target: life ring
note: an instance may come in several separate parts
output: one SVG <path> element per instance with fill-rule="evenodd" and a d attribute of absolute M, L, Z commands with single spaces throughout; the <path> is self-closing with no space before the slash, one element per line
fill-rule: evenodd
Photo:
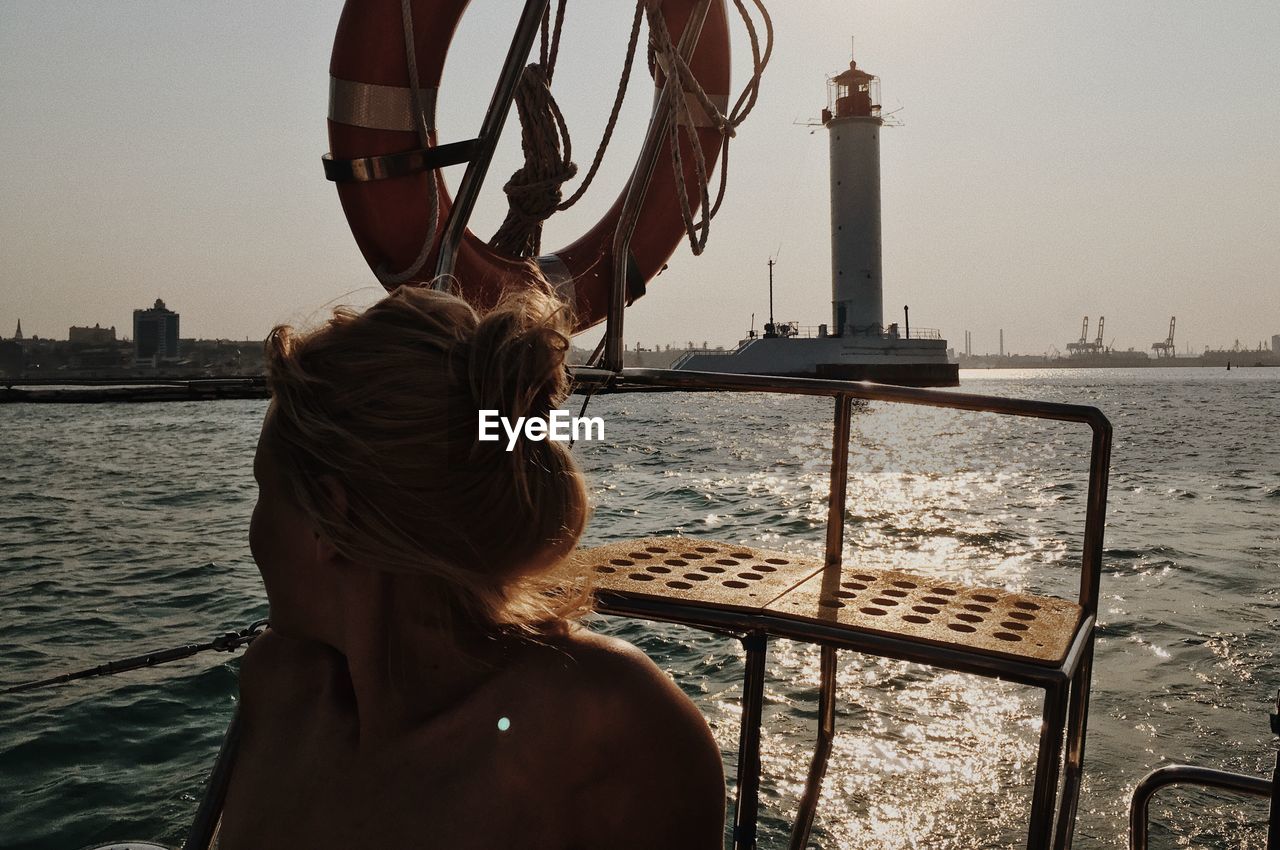
<path fill-rule="evenodd" d="M 396 0 L 347 0 L 338 23 L 330 67 L 331 82 L 328 126 L 332 160 L 340 162 L 412 152 L 421 148 L 414 124 L 401 3 Z M 396 270 L 409 269 L 427 245 L 431 253 L 409 282 L 429 282 L 435 270 L 441 236 L 451 203 L 439 169 L 417 170 L 406 174 L 372 175 L 338 181 L 339 198 L 358 246 L 371 269 Z M 613 237 L 626 193 L 626 189 L 595 227 L 567 247 L 537 259 L 542 272 L 574 305 L 578 331 L 600 322 L 607 314 L 613 267 Z M 669 148 L 664 145 L 640 212 L 628 260 L 627 304 L 638 298 L 677 248 L 685 233 L 678 209 L 677 183 Z M 414 36 L 421 106 L 426 116 L 429 148 L 439 145 L 434 123 L 435 101 L 448 47 L 469 0 L 413 0 Z M 503 289 L 528 278 L 526 262 L 498 253 L 468 231 L 459 245 L 455 272 L 462 295 L 481 308 L 494 302 Z M 729 83 L 729 32 L 724 0 L 713 0 L 689 65 L 700 85 L 722 113 L 727 111 Z M 719 154 L 723 137 L 691 95 L 688 100 L 708 172 Z M 698 0 L 664 0 L 660 9 L 673 40 L 678 41 Z M 681 141 L 686 184 L 695 186 L 693 150 L 682 131 Z M 436 230 L 430 232 L 430 181 L 434 181 L 440 202 Z M 664 79 L 659 69 L 657 85 Z"/>

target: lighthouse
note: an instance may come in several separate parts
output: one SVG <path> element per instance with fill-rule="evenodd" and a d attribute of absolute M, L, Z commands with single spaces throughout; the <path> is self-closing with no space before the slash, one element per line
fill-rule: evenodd
<path fill-rule="evenodd" d="M 956 386 L 959 381 L 957 364 L 948 361 L 947 343 L 939 330 L 910 325 L 903 308 L 903 326 L 885 321 L 881 259 L 881 218 L 880 129 L 885 123 L 879 106 L 879 79 L 850 60 L 848 69 L 827 78 L 827 103 L 821 114 L 821 123 L 828 133 L 829 158 L 831 278 L 831 322 L 807 327 L 799 321 L 778 322 L 773 318 L 774 260 L 769 259 L 769 321 L 761 337 L 752 328 L 733 350 L 718 355 L 691 351 L 673 362 L 672 369 L 711 372 L 848 379 L 916 386 Z M 820 229 L 812 234 L 813 250 L 822 251 Z M 820 280 L 794 282 L 799 285 L 823 286 Z M 784 294 L 789 282 L 784 279 L 780 285 Z"/>
<path fill-rule="evenodd" d="M 884 122 L 880 114 L 878 78 L 860 68 L 851 59 L 848 69 L 828 79 L 828 104 L 822 113 L 822 122 L 829 135 L 832 275 L 832 327 L 834 335 L 880 335 L 883 331 L 883 287 L 881 257 L 880 129 Z"/>

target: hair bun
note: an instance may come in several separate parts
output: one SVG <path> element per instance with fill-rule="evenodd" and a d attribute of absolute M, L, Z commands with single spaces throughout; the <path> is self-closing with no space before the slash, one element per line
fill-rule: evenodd
<path fill-rule="evenodd" d="M 538 287 L 511 291 L 479 319 L 469 346 L 468 381 L 471 394 L 479 409 L 496 409 L 501 415 L 510 419 L 533 416 L 545 417 L 568 396 L 569 380 L 565 365 L 570 346 L 572 323 L 569 307 L 547 288 Z"/>

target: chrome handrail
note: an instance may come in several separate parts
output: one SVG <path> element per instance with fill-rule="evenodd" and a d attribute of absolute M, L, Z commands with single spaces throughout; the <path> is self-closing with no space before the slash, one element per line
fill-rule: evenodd
<path fill-rule="evenodd" d="M 1209 768 L 1189 765 L 1169 765 L 1150 772 L 1139 782 L 1132 796 L 1129 812 L 1129 850 L 1146 850 L 1148 845 L 1149 805 L 1155 793 L 1161 789 L 1173 785 L 1189 785 L 1231 791 L 1264 798 L 1272 796 L 1275 783 L 1266 779 Z M 1269 850 L 1280 850 L 1268 842 Z"/>

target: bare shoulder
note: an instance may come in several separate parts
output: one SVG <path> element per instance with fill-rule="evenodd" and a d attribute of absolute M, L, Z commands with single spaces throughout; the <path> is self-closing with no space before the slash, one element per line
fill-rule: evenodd
<path fill-rule="evenodd" d="M 581 629 L 550 644 L 573 659 L 574 689 L 581 703 L 578 719 L 589 719 L 590 765 L 583 787 L 581 844 L 585 847 L 634 848 L 660 846 L 677 850 L 708 850 L 722 846 L 725 794 L 721 754 L 706 722 L 692 701 L 647 655 L 629 643 Z"/>
<path fill-rule="evenodd" d="M 555 686 L 574 694 L 575 698 L 626 716 L 660 713 L 671 719 L 680 715 L 699 729 L 707 726 L 696 708 L 673 681 L 643 652 L 628 642 L 577 627 L 567 635 L 544 639 L 540 646 L 540 659 L 535 664 L 541 676 L 550 673 Z"/>

